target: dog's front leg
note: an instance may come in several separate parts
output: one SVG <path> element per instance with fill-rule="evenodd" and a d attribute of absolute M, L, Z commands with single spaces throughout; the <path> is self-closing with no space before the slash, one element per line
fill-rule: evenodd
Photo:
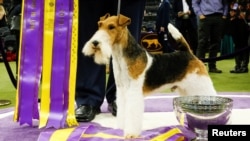
<path fill-rule="evenodd" d="M 125 96 L 123 92 L 122 94 L 122 89 L 117 86 L 117 92 L 116 96 L 117 106 L 117 125 L 119 129 L 124 129 L 125 121 Z"/>
<path fill-rule="evenodd" d="M 125 102 L 125 125 L 124 132 L 125 138 L 129 139 L 130 138 L 135 138 L 140 136 L 142 129 L 143 118 L 144 108 L 144 98 L 142 92 L 141 87 L 137 87 L 136 85 L 131 84 L 129 89 L 126 91 L 125 96 L 126 101 Z"/>

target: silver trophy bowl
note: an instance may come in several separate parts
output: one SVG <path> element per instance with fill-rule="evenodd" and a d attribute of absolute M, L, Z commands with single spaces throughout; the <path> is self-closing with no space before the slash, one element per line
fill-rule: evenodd
<path fill-rule="evenodd" d="M 186 127 L 195 132 L 197 136 L 196 140 L 200 141 L 204 141 L 207 140 L 208 134 L 208 125 L 225 125 L 230 124 L 231 120 L 230 119 L 232 111 L 233 105 L 233 101 L 231 98 L 216 96 L 186 96 L 182 97 L 175 97 L 173 100 L 173 106 L 176 117 L 180 124 Z"/>

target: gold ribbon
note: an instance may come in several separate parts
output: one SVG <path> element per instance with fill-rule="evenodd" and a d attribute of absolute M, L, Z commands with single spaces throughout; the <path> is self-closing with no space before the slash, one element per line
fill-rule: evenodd
<path fill-rule="evenodd" d="M 161 134 L 160 135 L 155 137 L 150 140 L 151 141 L 164 141 L 168 139 L 174 135 L 179 133 L 183 133 L 179 130 L 181 129 L 175 128 L 174 128 L 170 130 L 165 133 Z M 180 137 L 182 138 L 178 138 L 178 140 L 183 141 L 184 139 L 184 137 Z"/>
<path fill-rule="evenodd" d="M 74 128 L 68 128 L 64 129 L 56 130 L 51 136 L 49 141 L 67 141 L 72 132 L 76 129 Z"/>
<path fill-rule="evenodd" d="M 19 110 L 18 106 L 19 108 L 19 91 L 18 91 L 20 88 L 19 81 L 17 81 L 17 85 L 16 98 L 15 112 L 14 113 L 13 119 L 16 123 L 18 120 Z M 20 37 L 19 41 L 20 39 L 19 43 L 20 42 L 19 46 L 19 50 L 22 50 L 22 42 L 21 38 L 22 39 L 23 19 L 24 14 L 21 14 L 20 29 Z M 18 62 L 18 66 L 20 66 L 21 62 L 20 64 L 21 60 L 20 62 L 21 58 L 21 51 L 19 51 L 18 57 L 19 55 Z M 20 67 L 18 67 L 17 74 L 18 72 L 17 76 L 17 80 L 19 80 L 20 74 Z M 22 13 L 24 13 L 24 5 L 25 1 L 23 0 L 22 3 Z"/>
<path fill-rule="evenodd" d="M 71 44 L 70 64 L 70 68 L 69 83 L 69 98 L 67 119 L 66 119 L 69 126 L 71 126 L 78 125 L 78 124 L 75 117 L 74 102 L 75 104 L 75 89 L 76 77 L 77 59 L 78 41 L 78 21 L 79 9 L 78 0 L 74 0 L 73 9 L 73 16 L 72 27 Z"/>
<path fill-rule="evenodd" d="M 51 83 L 50 78 L 51 80 L 52 56 L 53 40 L 54 30 L 55 10 L 55 0 L 45 0 L 44 5 L 44 23 L 43 50 L 43 66 L 42 77 L 41 96 L 41 100 L 40 117 L 39 128 L 46 126 L 48 120 L 50 109 L 50 91 Z"/>

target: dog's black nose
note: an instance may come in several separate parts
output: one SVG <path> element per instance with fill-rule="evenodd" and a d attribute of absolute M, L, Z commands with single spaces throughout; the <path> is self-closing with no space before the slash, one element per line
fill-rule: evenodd
<path fill-rule="evenodd" d="M 96 46 L 100 43 L 96 40 L 95 40 L 91 43 L 95 46 Z"/>

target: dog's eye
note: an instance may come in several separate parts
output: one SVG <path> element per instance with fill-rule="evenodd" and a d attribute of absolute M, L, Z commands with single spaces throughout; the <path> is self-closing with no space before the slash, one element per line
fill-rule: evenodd
<path fill-rule="evenodd" d="M 115 28 L 115 26 L 114 25 L 110 25 L 108 26 L 109 30 L 111 30 Z"/>

